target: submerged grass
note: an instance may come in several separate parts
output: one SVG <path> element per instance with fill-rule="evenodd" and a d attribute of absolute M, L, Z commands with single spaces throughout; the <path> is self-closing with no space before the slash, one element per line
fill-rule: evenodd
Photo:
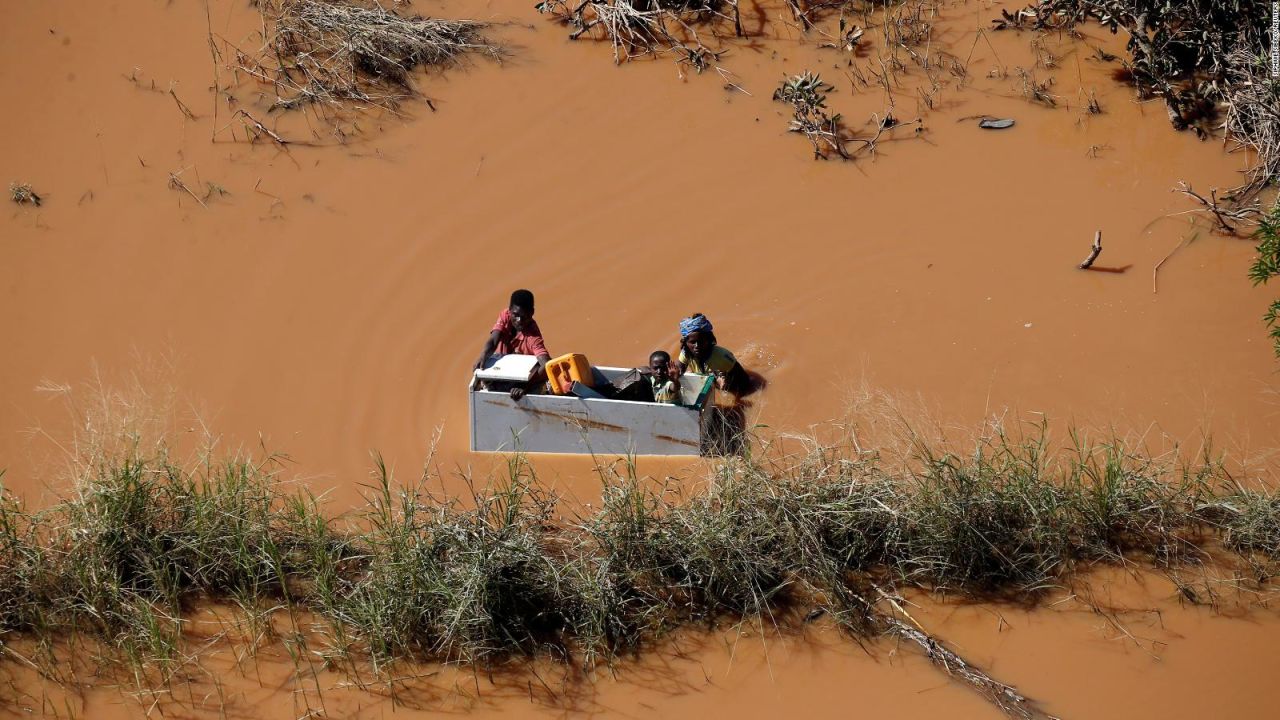
<path fill-rule="evenodd" d="M 343 519 L 329 519 L 317 498 L 282 485 L 274 458 L 175 463 L 163 445 L 124 442 L 78 467 L 72 494 L 46 510 L 29 511 L 9 494 L 0 495 L 0 645 L 22 636 L 52 648 L 60 637 L 89 641 L 142 686 L 163 682 L 183 663 L 182 620 L 201 602 L 212 600 L 240 606 L 250 613 L 283 607 L 306 610 L 321 620 L 329 662 L 387 677 L 398 663 L 425 661 L 472 663 L 491 668 L 521 657 L 548 656 L 589 669 L 634 653 L 679 626 L 753 620 L 788 628 L 824 613 L 861 642 L 886 634 L 917 644 L 939 664 L 1016 717 L 1036 717 L 1040 711 L 1014 691 L 971 667 L 913 622 L 897 598 L 905 588 L 1031 602 L 1096 563 L 1138 563 L 1161 569 L 1230 561 L 1248 569 L 1246 582 L 1261 587 L 1273 578 L 1280 555 L 1280 497 L 1263 487 L 1247 488 L 1215 461 L 1188 464 L 1134 455 L 1118 442 L 1090 445 L 1076 436 L 1066 452 L 1053 452 L 1043 428 L 1021 439 L 996 431 L 961 456 L 917 440 L 901 464 L 871 452 L 807 442 L 796 452 L 784 452 L 782 441 L 748 458 L 724 462 L 697 491 L 639 478 L 632 465 L 602 471 L 602 505 L 597 511 L 567 511 L 517 455 L 500 481 L 461 498 L 441 497 L 420 483 L 400 487 L 380 462 L 364 509 Z"/>

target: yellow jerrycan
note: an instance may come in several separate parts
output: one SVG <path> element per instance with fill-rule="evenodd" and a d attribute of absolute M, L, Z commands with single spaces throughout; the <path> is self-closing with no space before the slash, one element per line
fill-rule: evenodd
<path fill-rule="evenodd" d="M 549 361 L 546 366 L 548 382 L 552 392 L 557 395 L 564 395 L 570 392 L 573 382 L 577 381 L 589 387 L 593 386 L 593 377 L 590 364 L 584 354 L 570 353 Z"/>

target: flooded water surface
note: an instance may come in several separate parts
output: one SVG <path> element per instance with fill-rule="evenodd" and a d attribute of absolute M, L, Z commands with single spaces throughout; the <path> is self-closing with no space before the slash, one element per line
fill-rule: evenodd
<path fill-rule="evenodd" d="M 754 401 L 754 421 L 783 432 L 811 432 L 848 418 L 851 399 L 866 386 L 917 399 L 946 422 L 964 428 L 1000 412 L 1196 443 L 1206 434 L 1243 455 L 1269 450 L 1280 436 L 1277 367 L 1260 318 L 1272 295 L 1249 284 L 1250 241 L 1218 235 L 1177 187 L 1181 180 L 1203 191 L 1238 185 L 1247 158 L 1170 127 L 1160 102 L 1138 102 L 1094 49 L 1123 54 L 1123 39 L 1089 26 L 1081 38 L 982 31 L 1007 3 L 946 3 L 935 36 L 969 68 L 929 95 L 909 73 L 889 90 L 856 80 L 874 54 L 832 50 L 788 21 L 783 2 L 758 2 L 745 15 L 750 32 L 700 76 L 666 58 L 613 65 L 608 44 L 580 39 L 525 4 L 418 1 L 414 12 L 495 21 L 489 35 L 509 48 L 503 62 L 477 58 L 417 80 L 432 103 L 408 101 L 399 116 L 364 113 L 343 143 L 315 116 L 267 114 L 261 88 L 225 68 L 233 47 L 257 48 L 260 14 L 240 0 L 48 2 L 10 6 L 0 32 L 0 85 L 11 102 L 0 118 L 0 180 L 30 183 L 45 199 L 39 208 L 6 203 L 0 216 L 0 461 L 6 486 L 38 505 L 59 490 L 54 461 L 73 424 L 57 388 L 142 382 L 172 396 L 179 431 L 218 433 L 221 445 L 287 452 L 294 473 L 341 508 L 356 504 L 376 450 L 404 476 L 417 475 L 434 442 L 437 469 L 488 471 L 503 460 L 469 453 L 465 382 L 489 328 L 515 287 L 532 288 L 550 353 L 582 352 L 599 365 L 641 365 L 654 348 L 674 349 L 680 317 L 706 312 L 720 341 L 770 384 Z M 1264 717 L 1280 696 L 1270 646 L 1280 635 L 1273 610 L 1234 619 L 1180 606 L 1163 587 L 1144 597 L 1161 615 L 1139 621 L 1161 647 L 1151 653 L 1085 609 L 930 608 L 938 632 L 1063 717 Z M 878 646 L 869 654 L 818 627 L 810 638 L 691 638 L 596 683 L 583 710 L 632 716 L 808 714 L 992 717 L 995 710 L 912 654 Z M 782 77 L 812 69 L 834 86 L 827 103 L 866 137 L 889 110 L 901 124 L 854 161 L 817 161 L 772 93 Z M 564 713 L 521 675 L 517 685 L 438 701 L 467 715 Z M 574 498 L 599 494 L 589 460 L 537 457 L 535 469 Z M 236 690 L 256 717 L 296 717 L 295 698 L 279 684 L 252 682 Z M 248 141 L 244 122 L 212 92 L 235 81 L 239 106 L 266 118 L 292 145 Z M 390 700 L 335 690 L 342 713 L 392 716 Z M 1019 67 L 1052 84 L 1053 109 L 1025 99 Z M 91 694 L 86 717 L 137 716 L 140 708 Z M 641 459 L 642 473 L 692 476 L 700 462 Z M 1105 247 L 1092 272 L 1077 269 L 1098 230 Z M 980 130 L 977 116 L 1015 118 L 1009 130 Z"/>

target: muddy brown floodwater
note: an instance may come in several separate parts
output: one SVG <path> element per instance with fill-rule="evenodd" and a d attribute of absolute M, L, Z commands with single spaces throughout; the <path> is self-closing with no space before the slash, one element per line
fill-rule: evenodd
<path fill-rule="evenodd" d="M 158 700 L 167 715 L 200 718 L 291 718 L 304 717 L 423 718 L 448 714 L 465 718 L 598 716 L 635 718 L 732 717 L 750 720 L 785 717 L 1001 718 L 1000 712 L 967 688 L 951 681 L 917 652 L 885 641 L 862 649 L 820 620 L 798 635 L 750 630 L 690 631 L 650 649 L 641 661 L 622 660 L 613 671 L 599 670 L 589 682 L 553 663 L 494 672 L 442 667 L 404 668 L 394 692 L 366 677 L 361 689 L 347 673 L 319 668 L 298 670 L 281 647 L 269 644 L 254 654 L 216 644 L 190 682 L 179 682 L 157 696 L 135 696 L 136 688 L 103 687 L 73 698 L 33 678 L 20 685 L 29 695 L 8 707 L 18 717 L 42 709 L 67 716 L 111 719 L 141 716 L 140 708 Z M 1039 609 L 984 605 L 955 605 L 917 597 L 911 612 L 918 621 L 995 675 L 1038 701 L 1044 711 L 1055 717 L 1127 720 L 1138 718 L 1271 718 L 1280 693 L 1273 683 L 1280 666 L 1273 649 L 1280 625 L 1273 609 L 1234 616 L 1177 604 L 1169 581 L 1150 575 L 1106 571 L 1092 575 L 1089 598 L 1061 592 Z M 193 617 L 193 636 L 209 638 L 228 627 L 209 612 Z"/>
<path fill-rule="evenodd" d="M 95 372 L 110 386 L 133 376 L 174 391 L 184 428 L 212 427 L 226 447 L 263 446 L 290 454 L 294 472 L 341 508 L 355 503 L 376 449 L 404 474 L 416 474 L 437 431 L 439 468 L 491 469 L 495 458 L 467 454 L 465 376 L 510 289 L 529 286 L 552 354 L 578 351 L 603 364 L 640 364 L 653 348 L 674 346 L 677 319 L 698 310 L 713 318 L 720 341 L 770 380 L 755 419 L 774 428 L 802 432 L 844 417 L 854 389 L 864 385 L 915 398 L 961 428 L 1003 411 L 1196 442 L 1204 431 L 1238 454 L 1273 449 L 1280 427 L 1276 367 L 1259 318 L 1270 296 L 1247 282 L 1251 243 L 1213 234 L 1174 187 L 1182 179 L 1199 189 L 1236 185 L 1246 158 L 1170 128 L 1160 103 L 1139 103 L 1092 54 L 1097 45 L 1121 54 L 1123 41 L 1093 26 L 1083 39 L 1045 37 L 1058 66 L 1034 70 L 1060 99 L 1055 110 L 1023 100 L 1015 67 L 1033 67 L 1032 35 L 975 32 L 1011 3 L 949 4 L 936 37 L 971 62 L 967 87 L 944 89 L 929 113 L 908 90 L 895 97 L 899 120 L 924 119 L 920 138 L 908 126 L 856 163 L 816 162 L 770 94 L 782 75 L 815 69 L 836 87 L 828 102 L 856 127 L 887 106 L 883 92 L 852 87 L 845 57 L 788 26 L 777 1 L 752 5 L 747 24 L 761 36 L 721 59 L 742 93 L 714 73 L 684 78 L 669 59 L 612 66 L 607 45 L 574 41 L 523 3 L 419 2 L 417 12 L 505 22 L 492 33 L 512 50 L 502 65 L 478 59 L 421 80 L 438 111 L 410 102 L 404 118 L 365 118 L 351 142 L 280 148 L 235 137 L 224 106 L 215 120 L 205 5 L 195 0 L 75 3 L 52 0 L 8 6 L 0 32 L 0 181 L 30 182 L 46 199 L 40 209 L 4 204 L 0 235 L 0 461 L 7 486 L 39 505 L 57 489 L 55 440 L 72 432 L 64 404 L 37 387 L 67 383 L 81 393 Z M 1018 613 L 999 630 L 986 609 L 958 609 L 939 630 L 962 639 L 966 651 L 1067 717 L 1261 716 L 1280 698 L 1271 646 L 1280 634 L 1273 612 L 1238 620 L 1180 608 L 1161 590 L 1146 599 L 1164 610 L 1162 661 L 1115 638 L 1088 613 Z M 600 708 L 635 715 L 881 714 L 991 716 L 993 710 L 916 659 L 875 659 L 817 630 L 815 639 L 741 642 L 733 653 L 710 641 L 690 659 L 634 667 L 598 688 Z M 245 44 L 260 21 L 249 3 L 214 0 L 207 20 L 218 37 Z M 590 498 L 598 491 L 585 460 L 538 457 L 537 470 L 571 495 Z M 562 711 L 497 693 L 476 702 L 471 713 Z M 251 684 L 242 693 L 266 717 L 290 717 L 290 699 Z M 1077 271 L 1096 229 L 1104 232 L 1103 272 Z M 173 172 L 202 194 L 209 182 L 226 189 L 203 206 L 168 184 Z M 694 473 L 698 463 L 642 460 L 642 473 Z M 1015 117 L 1015 129 L 986 132 L 965 116 Z M 197 117 L 187 120 L 167 91 L 171 88 Z M 1083 112 L 1091 90 L 1105 112 Z M 308 140 L 296 117 L 281 126 Z M 1161 268 L 1154 292 L 1153 267 L 1186 240 Z"/>

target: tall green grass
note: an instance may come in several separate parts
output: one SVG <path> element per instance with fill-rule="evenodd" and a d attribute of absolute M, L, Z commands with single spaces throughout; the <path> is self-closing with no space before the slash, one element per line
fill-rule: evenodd
<path fill-rule="evenodd" d="M 915 643 L 1015 716 L 1033 717 L 1034 706 L 952 654 L 912 622 L 895 598 L 906 588 L 1026 602 L 1069 583 L 1097 563 L 1139 563 L 1165 569 L 1224 562 L 1248 569 L 1245 581 L 1263 588 L 1280 561 L 1280 497 L 1262 486 L 1247 487 L 1216 462 L 1180 463 L 1173 454 L 1160 461 L 1132 453 L 1118 442 L 1090 445 L 1076 436 L 1066 450 L 1052 451 L 1043 428 L 1022 439 L 996 432 L 960 455 L 917 441 L 902 463 L 888 463 L 877 454 L 809 443 L 790 453 L 778 446 L 717 465 L 696 488 L 638 478 L 632 463 L 602 470 L 602 504 L 594 510 L 563 504 L 542 485 L 524 458 L 512 457 L 505 475 L 458 498 L 428 492 L 426 479 L 401 487 L 380 462 L 364 509 L 333 519 L 314 496 L 280 481 L 278 463 L 237 458 L 177 464 L 163 446 L 127 442 L 80 465 L 70 494 L 45 510 L 31 511 L 9 494 L 0 494 L 0 644 L 24 637 L 52 648 L 67 638 L 92 645 L 143 684 L 164 682 L 184 661 L 182 619 L 202 602 L 231 603 L 250 615 L 275 607 L 306 611 L 323 621 L 323 655 L 335 664 L 387 674 L 399 663 L 425 661 L 473 663 L 489 667 L 529 656 L 549 656 L 589 668 L 635 653 L 677 627 L 752 619 L 789 627 L 823 614 L 863 641 L 888 633 Z"/>

